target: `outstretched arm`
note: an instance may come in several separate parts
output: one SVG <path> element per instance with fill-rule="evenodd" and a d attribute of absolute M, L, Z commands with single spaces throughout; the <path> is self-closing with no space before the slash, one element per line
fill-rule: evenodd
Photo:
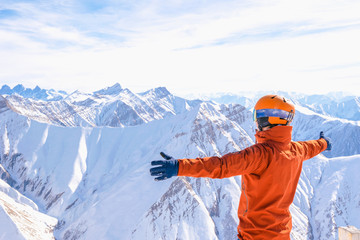
<path fill-rule="evenodd" d="M 243 174 L 249 174 L 251 173 L 260 175 L 266 168 L 268 164 L 269 155 L 271 151 L 265 149 L 265 146 L 261 144 L 256 144 L 239 152 L 227 154 L 221 157 L 210 157 L 191 159 L 175 159 L 163 153 L 160 155 L 166 160 L 159 160 L 150 162 L 153 167 L 150 170 L 151 176 L 155 176 L 155 181 L 164 180 L 176 176 L 202 177 L 217 178 L 223 178 L 235 176 Z"/>
<path fill-rule="evenodd" d="M 261 174 L 265 170 L 268 165 L 268 157 L 269 151 L 266 151 L 264 146 L 260 144 L 256 144 L 239 152 L 227 154 L 221 157 L 210 157 L 191 159 L 179 159 L 179 167 L 178 176 L 204 177 L 215 178 L 223 178 L 252 173 L 257 174 Z"/>
<path fill-rule="evenodd" d="M 297 143 L 301 145 L 304 160 L 307 160 L 314 157 L 320 153 L 326 150 L 331 150 L 332 146 L 331 141 L 329 138 L 325 137 L 323 132 L 320 132 L 320 138 L 317 140 L 303 141 L 305 142 L 299 142 Z"/>

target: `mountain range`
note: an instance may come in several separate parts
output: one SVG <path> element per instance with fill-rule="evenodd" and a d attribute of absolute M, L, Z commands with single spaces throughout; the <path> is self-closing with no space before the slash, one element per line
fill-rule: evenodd
<path fill-rule="evenodd" d="M 135 93 L 116 84 L 110 87 L 91 93 L 55 91 L 38 88 L 29 89 L 19 84 L 12 89 L 4 84 L 0 91 L 0 205 L 1 239 L 44 239 L 222 239 L 236 239 L 237 208 L 241 191 L 241 175 L 223 180 L 179 177 L 156 183 L 149 175 L 150 161 L 160 158 L 159 152 L 163 151 L 177 158 L 218 155 L 241 150 L 253 144 L 255 131 L 251 109 L 261 92 L 250 97 L 245 95 L 213 97 L 206 100 L 190 100 L 175 96 L 162 86 L 142 93 Z M 292 239 L 337 239 L 337 226 L 352 225 L 360 228 L 360 179 L 356 177 L 360 162 L 360 147 L 359 97 L 341 96 L 308 96 L 299 94 L 281 93 L 291 98 L 296 105 L 296 113 L 293 123 L 293 141 L 317 139 L 321 130 L 332 139 L 334 149 L 305 162 L 292 208 L 293 222 Z"/>

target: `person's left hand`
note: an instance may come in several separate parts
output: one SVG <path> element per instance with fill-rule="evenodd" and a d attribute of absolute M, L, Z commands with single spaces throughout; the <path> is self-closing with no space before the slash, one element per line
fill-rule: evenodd
<path fill-rule="evenodd" d="M 327 144 L 327 146 L 326 150 L 329 150 L 329 152 L 332 148 L 331 139 L 327 137 L 324 136 L 324 132 L 322 130 L 320 133 L 320 140 L 322 138 L 326 140 Z"/>

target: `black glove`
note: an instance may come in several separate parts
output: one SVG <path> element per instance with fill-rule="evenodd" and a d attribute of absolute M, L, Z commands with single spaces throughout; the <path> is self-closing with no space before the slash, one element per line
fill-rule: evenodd
<path fill-rule="evenodd" d="M 151 176 L 156 176 L 155 181 L 159 181 L 167 179 L 177 175 L 179 166 L 178 161 L 170 156 L 166 155 L 165 153 L 161 152 L 160 155 L 167 160 L 162 160 L 152 161 L 151 164 L 153 166 L 157 166 L 150 169 L 150 172 Z"/>
<path fill-rule="evenodd" d="M 327 144 L 327 146 L 326 150 L 331 150 L 332 148 L 331 139 L 327 137 L 325 137 L 323 131 L 321 131 L 320 134 L 320 140 L 322 138 L 326 140 Z"/>

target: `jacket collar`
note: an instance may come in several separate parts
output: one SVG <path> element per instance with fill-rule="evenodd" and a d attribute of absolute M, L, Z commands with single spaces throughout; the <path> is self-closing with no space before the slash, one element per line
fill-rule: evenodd
<path fill-rule="evenodd" d="M 291 143 L 292 126 L 277 126 L 265 131 L 257 131 L 256 135 L 255 133 L 256 141 L 258 143 L 263 143 L 268 141 L 272 141 L 284 143 Z"/>

